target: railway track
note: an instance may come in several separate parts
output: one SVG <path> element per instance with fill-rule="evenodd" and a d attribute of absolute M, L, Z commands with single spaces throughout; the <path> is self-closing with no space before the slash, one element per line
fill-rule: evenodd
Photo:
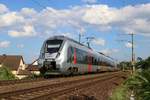
<path fill-rule="evenodd" d="M 82 79 L 83 78 L 69 81 L 59 82 L 58 82 L 54 84 L 49 84 L 36 87 L 29 88 L 17 90 L 15 91 L 9 91 L 0 93 L 0 99 L 9 100 L 29 100 L 27 99 L 34 100 L 40 100 L 44 98 L 44 99 L 48 99 L 49 100 L 65 94 L 67 94 L 76 90 L 76 89 L 81 90 L 79 89 L 85 88 L 98 83 L 100 82 L 104 82 L 108 80 L 122 78 L 123 74 L 122 76 L 123 73 L 119 72 L 115 72 L 113 73 L 101 75 L 94 77 L 90 77 Z"/>
<path fill-rule="evenodd" d="M 4 86 L 17 84 L 26 83 L 33 82 L 46 80 L 43 78 L 36 78 L 34 79 L 29 79 L 15 80 L 1 80 L 0 82 L 0 86 Z"/>
<path fill-rule="evenodd" d="M 111 76 L 110 76 L 106 78 L 96 79 L 92 80 L 88 80 L 88 81 L 77 84 L 75 84 L 65 87 L 62 88 L 54 91 L 49 91 L 49 93 L 44 95 L 39 96 L 35 98 L 32 98 L 32 100 L 41 100 L 43 98 L 47 100 L 50 99 L 56 99 L 54 98 L 59 97 L 65 94 L 69 94 L 71 92 L 75 91 L 79 91 L 81 89 L 89 87 L 92 85 L 95 85 L 100 82 L 104 82 L 111 79 L 111 80 L 114 79 L 118 79 L 118 76 L 117 75 L 113 75 Z"/>
<path fill-rule="evenodd" d="M 0 80 L 0 86 L 5 86 L 18 84 L 27 83 L 37 82 L 42 81 L 47 81 L 48 79 L 43 78 L 35 78 L 33 79 L 24 79 L 18 80 L 20 79 L 12 80 Z M 58 77 L 54 76 L 50 78 L 49 79 L 57 79 L 55 78 L 59 79 L 57 78 L 61 78 L 64 76 L 60 76 Z M 88 75 L 88 74 L 87 73 L 87 75 Z M 85 74 L 85 76 L 86 76 L 86 75 Z"/>
<path fill-rule="evenodd" d="M 28 79 L 24 79 L 18 80 L 20 79 L 12 80 L 0 80 L 0 86 L 5 86 L 18 84 L 27 83 L 37 82 L 42 81 L 46 81 L 50 79 L 54 79 L 58 78 L 56 79 L 61 78 L 64 76 L 60 76 L 58 77 L 54 76 L 48 79 L 42 78 L 40 78 Z M 86 77 L 86 74 L 85 75 Z M 87 73 L 87 75 L 88 75 L 88 74 Z"/>

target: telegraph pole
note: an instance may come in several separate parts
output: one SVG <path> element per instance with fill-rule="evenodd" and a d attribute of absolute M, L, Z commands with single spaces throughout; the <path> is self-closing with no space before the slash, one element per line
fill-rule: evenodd
<path fill-rule="evenodd" d="M 126 40 L 116 40 L 122 42 L 127 42 L 131 44 L 131 60 L 132 68 L 132 72 L 136 71 L 135 70 L 135 58 L 134 45 L 134 35 L 136 34 L 131 33 L 127 35 L 131 35 L 131 40 L 130 41 Z"/>
<path fill-rule="evenodd" d="M 132 48 L 132 59 L 131 64 L 132 62 L 132 69 L 134 73 L 135 69 L 135 60 L 134 47 L 134 34 L 133 33 L 129 34 L 131 35 L 131 38 L 132 42 L 131 40 Z"/>

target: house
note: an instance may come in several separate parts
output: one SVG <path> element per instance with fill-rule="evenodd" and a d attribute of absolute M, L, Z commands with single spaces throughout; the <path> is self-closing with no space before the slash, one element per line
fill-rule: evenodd
<path fill-rule="evenodd" d="M 26 67 L 27 67 L 24 61 L 22 56 L 20 55 L 0 55 L 0 66 L 3 66 L 1 65 L 5 66 L 11 70 L 11 71 L 15 76 L 16 77 L 20 79 L 27 77 L 29 74 L 30 76 L 30 72 L 26 71 Z"/>
<path fill-rule="evenodd" d="M 35 64 L 31 65 L 33 64 L 29 65 L 28 64 L 27 70 L 31 72 L 31 74 L 40 75 L 40 67 L 39 69 L 38 65 L 33 65 Z"/>

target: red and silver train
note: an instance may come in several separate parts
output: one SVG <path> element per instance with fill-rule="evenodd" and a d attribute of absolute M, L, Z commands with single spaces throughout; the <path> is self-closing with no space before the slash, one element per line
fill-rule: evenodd
<path fill-rule="evenodd" d="M 117 69 L 116 63 L 115 60 L 101 53 L 99 53 L 76 41 L 67 37 L 63 36 L 55 36 L 47 39 L 43 44 L 38 61 L 38 64 L 40 68 L 41 73 L 45 75 L 53 75 L 60 74 L 64 75 L 77 74 L 81 74 L 94 72 L 105 71 L 113 71 Z"/>

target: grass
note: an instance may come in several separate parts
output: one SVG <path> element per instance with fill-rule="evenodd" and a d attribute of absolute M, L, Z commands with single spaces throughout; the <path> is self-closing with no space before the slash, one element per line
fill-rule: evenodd
<path fill-rule="evenodd" d="M 137 72 L 126 81 L 125 83 L 131 91 L 132 90 L 133 90 L 136 98 L 136 100 L 150 100 L 150 69 L 146 69 L 148 70 L 143 70 L 139 72 L 140 71 Z"/>
<path fill-rule="evenodd" d="M 137 66 L 135 67 L 139 69 L 137 70 L 124 82 L 123 86 L 120 87 L 115 90 L 114 90 L 113 94 L 111 98 L 111 100 L 129 100 L 129 99 L 125 97 L 127 96 L 128 98 L 131 94 L 131 90 L 132 92 L 135 100 L 150 100 L 150 57 L 148 57 L 148 58 L 139 62 L 137 62 L 135 66 Z M 124 63 L 127 64 L 129 63 Z"/>
<path fill-rule="evenodd" d="M 120 86 L 114 90 L 112 96 L 111 95 L 110 100 L 129 100 L 129 93 L 127 88 L 126 85 L 122 85 Z"/>
<path fill-rule="evenodd" d="M 11 80 L 15 79 L 15 77 L 11 72 L 6 66 L 2 66 L 1 68 L 0 66 L 0 80 Z"/>
<path fill-rule="evenodd" d="M 124 82 L 124 84 L 121 84 L 123 85 L 114 90 L 110 100 L 129 100 L 131 93 L 131 91 L 133 91 L 135 100 L 150 100 L 150 69 L 146 69 L 148 70 L 137 71 Z"/>

